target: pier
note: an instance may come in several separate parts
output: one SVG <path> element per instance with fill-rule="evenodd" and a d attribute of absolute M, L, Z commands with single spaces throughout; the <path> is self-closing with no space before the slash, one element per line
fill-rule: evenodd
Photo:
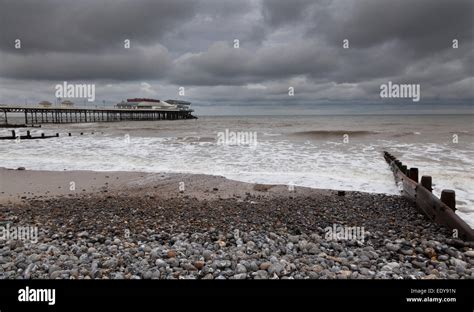
<path fill-rule="evenodd" d="M 0 127 L 17 126 L 22 125 L 13 125 L 8 122 L 9 113 L 21 113 L 24 117 L 24 125 L 29 126 L 44 124 L 83 123 L 104 122 L 135 121 L 170 120 L 195 119 L 196 117 L 192 115 L 193 110 L 173 109 L 165 109 L 161 110 L 155 109 L 129 109 L 107 108 L 76 108 L 54 107 L 13 106 L 0 105 Z"/>
<path fill-rule="evenodd" d="M 474 230 L 463 220 L 455 213 L 456 207 L 455 190 L 442 190 L 440 199 L 432 193 L 432 176 L 423 175 L 420 180 L 418 168 L 409 168 L 394 156 L 385 151 L 384 156 L 385 160 L 390 166 L 396 182 L 400 187 L 403 196 L 409 199 L 415 203 L 417 208 L 430 219 L 435 222 L 453 230 L 453 234 L 457 234 L 458 237 L 466 241 L 474 241 Z"/>

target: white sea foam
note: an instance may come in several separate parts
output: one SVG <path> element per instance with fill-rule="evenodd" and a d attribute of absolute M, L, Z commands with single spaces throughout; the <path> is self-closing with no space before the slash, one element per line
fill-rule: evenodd
<path fill-rule="evenodd" d="M 397 192 L 389 171 L 378 151 L 374 147 L 356 146 L 343 150 L 337 150 L 330 144 L 297 144 L 287 141 L 271 141 L 261 142 L 255 147 L 217 145 L 213 142 L 203 142 L 172 138 L 148 138 L 132 137 L 129 144 L 121 137 L 111 137 L 100 135 L 84 137 L 62 137 L 52 140 L 23 141 L 19 143 L 8 141 L 2 144 L 1 165 L 8 167 L 27 166 L 31 169 L 52 170 L 108 170 L 162 172 L 186 172 L 222 175 L 240 181 L 284 184 L 293 183 L 297 185 L 312 187 L 363 191 L 393 194 Z"/>

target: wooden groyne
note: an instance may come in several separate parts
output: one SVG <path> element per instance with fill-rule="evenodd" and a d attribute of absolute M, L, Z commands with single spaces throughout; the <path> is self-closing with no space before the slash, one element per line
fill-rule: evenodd
<path fill-rule="evenodd" d="M 170 110 L 144 109 L 128 109 L 106 108 L 80 108 L 44 107 L 10 106 L 0 106 L 0 124 L 4 126 L 8 124 L 8 113 L 19 113 L 24 115 L 24 125 L 35 125 L 51 123 L 53 124 L 70 123 L 110 122 L 128 121 L 172 120 L 187 119 L 195 119 L 196 117 L 192 115 L 193 110 L 174 109 Z"/>
<path fill-rule="evenodd" d="M 456 207 L 455 198 L 455 192 L 452 190 L 443 190 L 441 194 L 441 198 L 436 197 L 432 192 L 432 176 L 422 176 L 419 182 L 419 173 L 418 168 L 409 168 L 391 154 L 385 151 L 384 158 L 390 166 L 397 184 L 401 186 L 402 195 L 414 202 L 419 210 L 425 214 L 428 218 L 437 223 L 456 231 L 459 238 L 468 241 L 474 241 L 474 230 L 463 220 L 459 216 L 455 214 Z"/>
<path fill-rule="evenodd" d="M 26 135 L 17 134 L 15 130 L 11 130 L 11 135 L 9 136 L 4 136 L 0 137 L 0 140 L 18 140 L 18 139 L 22 140 L 37 139 L 41 139 L 56 138 L 60 136 L 60 134 L 58 133 L 47 135 L 45 133 L 41 133 L 41 134 L 36 136 L 32 135 L 30 131 L 28 130 L 26 131 Z M 70 133 L 67 133 L 67 136 L 71 137 L 72 133 L 68 132 Z M 83 131 L 82 133 L 81 131 L 80 136 L 84 135 Z M 94 132 L 90 133 L 94 135 Z"/>

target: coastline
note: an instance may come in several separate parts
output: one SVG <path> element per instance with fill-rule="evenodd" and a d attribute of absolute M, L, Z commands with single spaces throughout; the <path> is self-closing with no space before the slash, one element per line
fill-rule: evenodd
<path fill-rule="evenodd" d="M 73 171 L 56 172 L 0 169 L 2 226 L 18 227 L 27 226 L 38 228 L 38 241 L 7 240 L 0 250 L 0 278 L 121 279 L 270 279 L 391 279 L 395 278 L 418 279 L 473 279 L 474 245 L 451 238 L 449 231 L 433 223 L 417 212 L 413 205 L 400 196 L 354 192 L 343 192 L 297 187 L 292 192 L 284 184 L 276 186 L 238 182 L 215 176 L 185 174 Z M 331 229 L 362 228 L 362 237 L 350 238 L 327 235 Z M 75 182 L 75 191 L 70 190 L 70 182 Z"/>
<path fill-rule="evenodd" d="M 159 173 L 120 171 L 96 171 L 76 170 L 52 171 L 8 169 L 0 167 L 0 203 L 10 203 L 15 204 L 34 199 L 46 199 L 61 196 L 72 197 L 80 195 L 98 195 L 108 193 L 135 195 L 159 192 L 159 196 L 166 197 L 174 197 L 180 194 L 199 199 L 234 198 L 250 195 L 257 196 L 286 196 L 320 194 L 330 194 L 337 193 L 337 190 L 319 189 L 304 187 L 294 187 L 296 192 L 290 192 L 287 185 L 272 185 L 242 182 L 228 179 L 222 176 L 199 174 L 177 173 Z M 74 182 L 74 189 L 70 188 Z"/>

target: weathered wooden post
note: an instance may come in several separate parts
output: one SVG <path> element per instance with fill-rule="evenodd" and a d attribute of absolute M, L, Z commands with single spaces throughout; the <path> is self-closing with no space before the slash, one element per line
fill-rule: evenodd
<path fill-rule="evenodd" d="M 41 137 L 44 138 L 45 137 L 45 133 L 43 133 L 45 132 L 41 133 Z"/>
<path fill-rule="evenodd" d="M 68 133 L 68 136 L 71 136 L 71 133 Z"/>
<path fill-rule="evenodd" d="M 30 130 L 27 130 L 27 138 L 30 139 L 31 139 L 31 135 Z"/>
<path fill-rule="evenodd" d="M 455 192 L 454 190 L 443 190 L 441 194 L 441 201 L 454 211 L 456 211 Z"/>
<path fill-rule="evenodd" d="M 59 133 L 56 133 L 56 137 L 59 137 Z"/>
<path fill-rule="evenodd" d="M 407 166 L 406 165 L 402 165 L 401 168 L 401 170 L 406 176 L 408 172 L 407 173 L 408 169 L 407 171 Z"/>
<path fill-rule="evenodd" d="M 417 184 L 418 182 L 418 168 L 410 168 L 409 173 L 409 178 L 416 182 Z"/>
<path fill-rule="evenodd" d="M 16 134 L 15 130 L 11 130 L 12 134 L 12 138 L 15 139 L 16 138 Z"/>
<path fill-rule="evenodd" d="M 404 191 L 402 195 L 414 201 L 417 207 L 422 211 L 432 220 L 451 229 L 456 229 L 459 233 L 459 238 L 469 241 L 474 241 L 474 230 L 455 213 L 456 207 L 455 190 L 443 190 L 439 199 L 432 192 L 432 180 L 431 176 L 423 176 L 420 183 L 418 184 L 418 168 L 410 168 L 408 176 L 410 180 L 404 178 L 400 170 L 394 170 L 396 165 L 395 160 L 391 162 L 387 160 L 387 162 L 391 165 L 397 184 L 401 180 Z"/>
<path fill-rule="evenodd" d="M 421 185 L 429 191 L 432 192 L 432 177 L 430 176 L 422 176 L 421 179 Z"/>

